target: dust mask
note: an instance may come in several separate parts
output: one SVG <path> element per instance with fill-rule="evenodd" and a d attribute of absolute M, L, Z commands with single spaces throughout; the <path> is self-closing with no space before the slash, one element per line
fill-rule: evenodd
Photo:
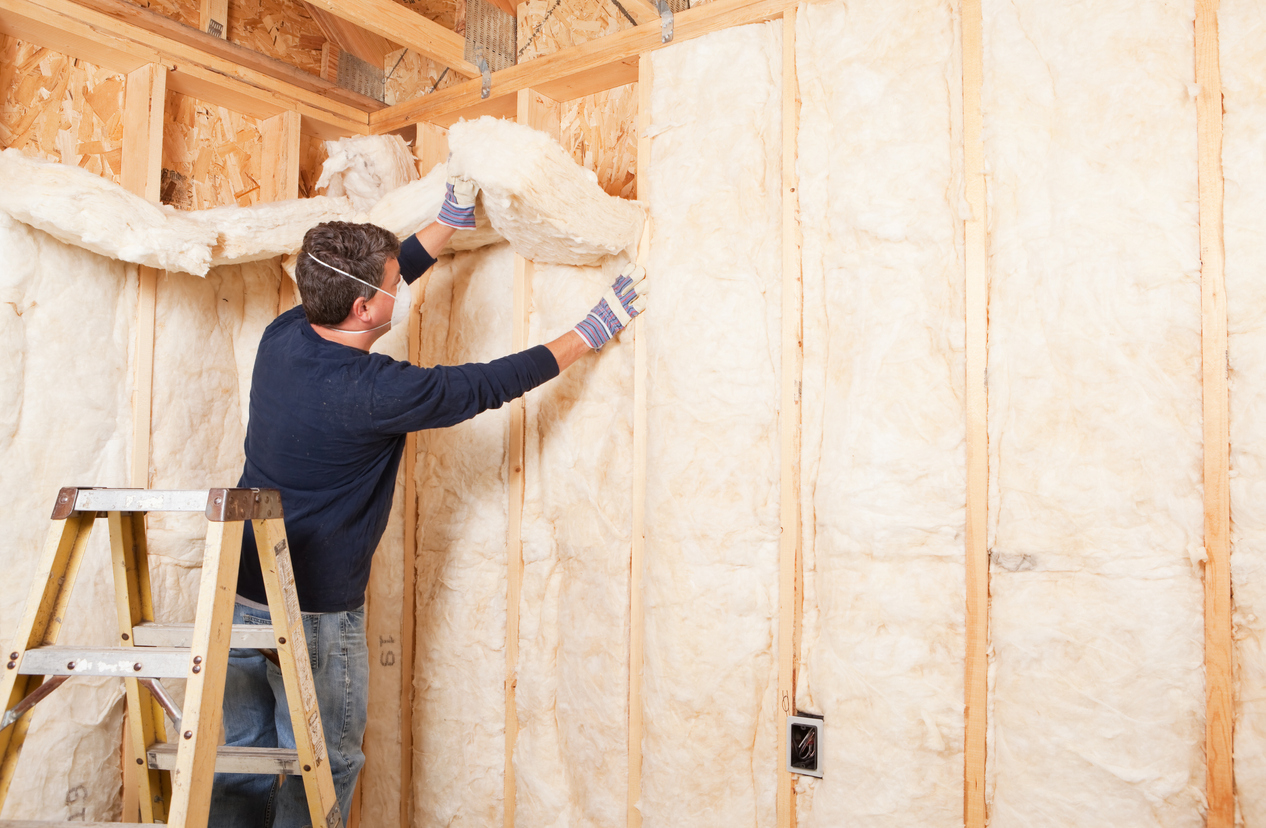
<path fill-rule="evenodd" d="M 411 295 L 407 284 L 402 278 L 394 296 L 388 292 L 361 279 L 349 273 L 324 262 L 307 252 L 308 257 L 323 266 L 388 296 L 392 296 L 394 304 L 391 318 L 389 322 L 369 329 L 356 331 L 336 328 L 327 328 L 331 330 L 346 333 L 359 334 L 367 333 L 385 328 L 406 326 L 409 314 Z"/>

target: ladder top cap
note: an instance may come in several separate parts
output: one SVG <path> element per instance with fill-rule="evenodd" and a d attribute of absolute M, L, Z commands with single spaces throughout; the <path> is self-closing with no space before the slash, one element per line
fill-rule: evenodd
<path fill-rule="evenodd" d="M 206 490 L 166 490 L 65 487 L 59 491 L 52 515 L 52 520 L 63 520 L 78 512 L 123 512 L 134 513 L 175 511 L 180 512 L 203 512 L 210 522 L 240 522 L 250 520 L 281 519 L 283 515 L 280 493 L 275 489 L 221 488 Z"/>

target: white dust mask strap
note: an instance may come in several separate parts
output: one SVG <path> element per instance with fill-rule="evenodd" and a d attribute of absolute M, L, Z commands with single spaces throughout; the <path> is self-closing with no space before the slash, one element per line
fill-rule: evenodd
<path fill-rule="evenodd" d="M 396 296 L 347 272 L 322 261 L 309 252 L 305 251 L 312 260 L 325 267 L 373 289 L 392 297 L 398 306 L 399 302 Z M 365 330 L 351 330 L 335 328 L 326 326 L 329 330 L 352 334 L 362 334 L 372 332 L 384 328 L 392 326 L 395 321 L 395 309 L 393 306 L 393 319 L 381 325 Z"/>

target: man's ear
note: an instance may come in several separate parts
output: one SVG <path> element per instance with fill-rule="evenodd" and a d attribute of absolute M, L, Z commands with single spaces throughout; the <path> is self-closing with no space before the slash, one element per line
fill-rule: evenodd
<path fill-rule="evenodd" d="M 360 317 L 369 313 L 366 309 L 367 301 L 364 297 L 358 296 L 354 301 L 350 312 L 351 316 Z"/>

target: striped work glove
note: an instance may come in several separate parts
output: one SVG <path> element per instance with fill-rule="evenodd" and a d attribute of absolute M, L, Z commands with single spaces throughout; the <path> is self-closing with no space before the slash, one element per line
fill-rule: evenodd
<path fill-rule="evenodd" d="M 460 176 L 450 175 L 447 181 L 446 196 L 437 219 L 438 223 L 457 229 L 475 229 L 475 203 L 478 192 L 478 186 L 474 181 Z"/>
<path fill-rule="evenodd" d="M 599 349 L 617 333 L 629 324 L 632 318 L 638 315 L 645 309 L 649 287 L 645 282 L 646 272 L 641 266 L 631 263 L 625 267 L 620 276 L 584 320 L 577 325 L 575 330 L 592 349 Z"/>

